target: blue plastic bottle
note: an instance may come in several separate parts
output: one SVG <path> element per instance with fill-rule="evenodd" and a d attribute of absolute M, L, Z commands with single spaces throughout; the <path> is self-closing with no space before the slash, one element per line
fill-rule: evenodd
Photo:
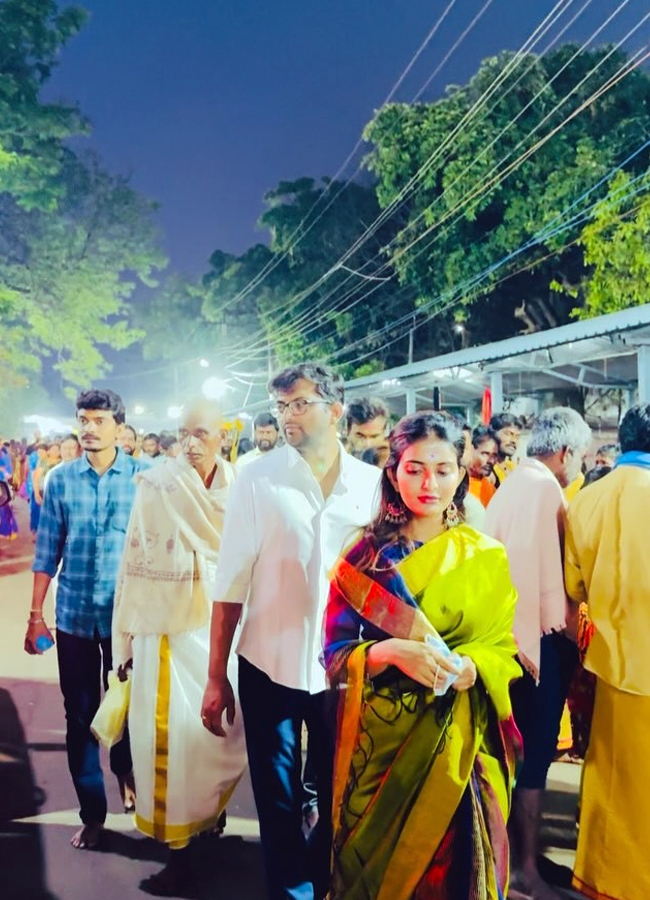
<path fill-rule="evenodd" d="M 48 650 L 54 645 L 53 639 L 46 635 L 42 634 L 36 639 L 35 644 L 36 649 L 39 654 L 43 654 Z"/>

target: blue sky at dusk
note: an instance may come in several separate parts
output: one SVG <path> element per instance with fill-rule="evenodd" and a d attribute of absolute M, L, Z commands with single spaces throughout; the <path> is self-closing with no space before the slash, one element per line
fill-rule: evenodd
<path fill-rule="evenodd" d="M 160 221 L 172 268 L 200 275 L 215 248 L 238 253 L 265 236 L 254 225 L 263 208 L 263 193 L 283 179 L 334 174 L 449 0 L 233 0 L 85 0 L 92 17 L 83 31 L 66 49 L 45 96 L 77 102 L 94 126 L 90 142 L 112 170 L 131 175 L 133 185 L 161 203 Z M 467 81 L 482 59 L 503 49 L 517 49 L 556 4 L 550 0 L 493 0 L 481 20 L 427 91 L 428 99 L 439 96 L 447 83 Z M 398 99 L 410 100 L 486 1 L 459 0 L 398 93 Z M 606 0 L 593 0 L 563 39 L 585 40 L 619 4 Z M 633 0 L 599 39 L 618 40 L 640 19 L 643 3 Z M 627 45 L 635 50 L 650 34 L 647 24 Z M 569 0 L 570 12 L 560 21 L 563 26 L 585 3 Z"/>

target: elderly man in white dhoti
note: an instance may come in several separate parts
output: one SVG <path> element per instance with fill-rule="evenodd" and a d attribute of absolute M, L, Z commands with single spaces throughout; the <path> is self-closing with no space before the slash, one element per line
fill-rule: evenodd
<path fill-rule="evenodd" d="M 121 678 L 132 665 L 131 702 L 129 716 L 136 793 L 136 824 L 140 831 L 168 845 L 171 851 L 166 867 L 140 885 L 147 892 L 162 896 L 174 896 L 187 885 L 189 874 L 189 841 L 193 835 L 215 828 L 247 763 L 241 715 L 237 716 L 225 739 L 209 732 L 201 724 L 201 702 L 208 671 L 209 645 L 209 617 L 213 579 L 218 558 L 225 505 L 234 476 L 234 467 L 220 456 L 222 421 L 219 410 L 207 400 L 191 404 L 183 414 L 178 436 L 184 453 L 161 466 L 140 472 L 116 593 L 113 620 L 114 661 Z"/>

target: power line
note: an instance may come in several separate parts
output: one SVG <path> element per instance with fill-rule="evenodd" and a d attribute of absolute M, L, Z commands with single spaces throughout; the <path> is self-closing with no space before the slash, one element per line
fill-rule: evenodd
<path fill-rule="evenodd" d="M 602 89 L 594 94 L 584 103 L 553 130 L 524 153 L 495 178 L 485 184 L 481 184 L 479 188 L 475 188 L 474 192 L 464 198 L 439 221 L 434 223 L 421 235 L 405 247 L 400 248 L 393 260 L 401 257 L 433 230 L 441 226 L 447 220 L 470 202 L 471 200 L 476 199 L 487 190 L 499 184 L 522 164 L 535 152 L 542 146 L 588 105 L 600 96 L 616 83 L 620 78 L 615 77 L 604 85 Z M 569 92 L 544 118 L 529 134 L 527 137 L 533 135 L 569 98 L 574 92 L 592 76 L 617 48 L 615 46 L 604 58 L 600 60 L 580 82 L 572 88 Z M 640 27 L 650 14 L 647 14 L 619 43 L 619 45 L 623 43 Z M 507 156 L 491 170 L 490 174 L 501 166 L 503 161 L 524 143 L 526 142 L 527 138 L 523 138 Z M 623 77 L 628 73 L 625 70 L 627 64 L 624 64 L 616 75 Z M 377 275 L 391 263 L 385 263 L 375 274 Z M 589 39 L 588 43 L 602 30 L 602 26 Z M 362 297 L 354 301 L 352 305 L 356 305 Z M 637 66 L 631 65 L 630 71 Z M 574 54 L 573 59 L 578 54 Z M 461 212 L 455 221 L 457 221 Z M 556 76 L 561 73 L 556 73 Z"/>
<path fill-rule="evenodd" d="M 401 203 L 407 193 L 426 172 L 435 158 L 450 145 L 451 141 L 461 130 L 463 126 L 476 117 L 479 111 L 500 86 L 510 72 L 524 55 L 528 53 L 572 3 L 574 0 L 560 0 L 553 9 L 527 39 L 522 46 L 479 98 L 438 148 L 430 156 L 398 194 L 391 203 L 348 249 L 343 256 L 310 286 L 282 303 L 270 312 L 270 316 L 276 316 L 301 303 L 345 262 L 383 223 Z M 235 351 L 244 345 L 242 344 L 230 349 Z"/>

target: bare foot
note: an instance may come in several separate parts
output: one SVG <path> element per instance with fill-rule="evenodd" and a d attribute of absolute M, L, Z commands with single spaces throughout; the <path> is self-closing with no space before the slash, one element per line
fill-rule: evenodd
<path fill-rule="evenodd" d="M 126 813 L 135 813 L 136 790 L 133 773 L 132 772 L 125 776 L 117 776 L 118 784 L 125 814 Z"/>
<path fill-rule="evenodd" d="M 85 850 L 93 850 L 97 849 L 99 842 L 101 833 L 104 825 L 96 823 L 87 823 L 80 830 L 75 833 L 71 839 L 71 845 L 76 849 Z"/>

